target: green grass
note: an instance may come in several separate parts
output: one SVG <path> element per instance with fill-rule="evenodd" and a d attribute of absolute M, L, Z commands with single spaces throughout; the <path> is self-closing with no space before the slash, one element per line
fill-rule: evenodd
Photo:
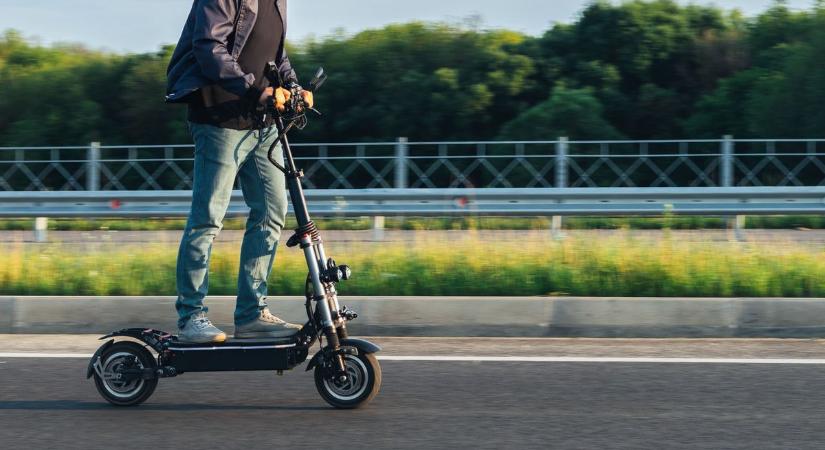
<path fill-rule="evenodd" d="M 519 217 L 509 218 L 491 217 L 435 218 L 408 217 L 403 219 L 386 218 L 385 229 L 417 230 L 517 230 L 546 229 L 550 227 L 550 219 L 546 217 Z M 720 217 L 706 217 L 679 216 L 675 217 L 632 217 L 622 218 L 600 217 L 577 217 L 565 218 L 564 227 L 571 230 L 594 229 L 722 229 L 727 227 L 727 219 Z M 185 219 L 50 219 L 49 230 L 78 231 L 106 230 L 131 231 L 181 230 L 185 225 Z M 825 229 L 825 216 L 748 216 L 746 228 L 759 229 L 793 229 L 798 228 Z M 329 230 L 368 230 L 372 226 L 370 217 L 357 218 L 317 219 L 318 228 Z M 9 219 L 0 221 L 0 230 L 33 230 L 34 219 Z M 240 230 L 244 228 L 244 218 L 230 218 L 225 221 L 225 230 Z M 295 228 L 291 217 L 287 228 Z"/>
<path fill-rule="evenodd" d="M 419 240 L 408 243 L 357 244 L 350 246 L 330 245 L 329 251 L 341 261 L 352 265 L 355 275 L 353 280 L 340 286 L 343 295 L 518 295 L 637 296 L 732 296 L 825 297 L 825 251 L 791 243 L 751 244 L 720 242 L 700 243 L 666 239 L 655 241 L 613 237 L 594 240 L 570 238 L 560 241 L 547 240 L 521 245 L 517 242 L 486 242 L 473 238 L 451 242 Z M 174 295 L 175 246 L 108 247 L 95 251 L 86 246 L 81 253 L 74 247 L 11 244 L 0 250 L 0 295 Z M 270 288 L 271 295 L 301 295 L 306 272 L 300 251 L 280 249 Z M 234 295 L 237 273 L 238 243 L 218 245 L 213 253 L 210 277 L 210 294 Z"/>

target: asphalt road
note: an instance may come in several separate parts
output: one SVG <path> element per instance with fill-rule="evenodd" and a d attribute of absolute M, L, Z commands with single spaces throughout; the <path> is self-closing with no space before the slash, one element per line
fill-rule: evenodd
<path fill-rule="evenodd" d="M 102 402 L 91 383 L 83 378 L 86 360 L 79 358 L 0 358 L 0 449 L 74 448 L 93 449 L 228 448 L 508 448 L 629 449 L 822 449 L 825 441 L 825 365 L 602 362 L 539 362 L 383 361 L 384 385 L 374 403 L 362 410 L 338 411 L 328 408 L 315 391 L 311 375 L 298 370 L 281 377 L 271 373 L 186 374 L 178 378 L 162 380 L 153 397 L 141 408 L 117 409 Z M 765 340 L 766 351 L 759 352 L 759 343 L 741 341 L 663 341 L 652 346 L 640 341 L 558 341 L 559 345 L 578 354 L 650 355 L 666 357 L 668 347 L 679 348 L 679 355 L 699 357 L 707 347 L 710 356 L 743 357 L 736 350 L 737 342 L 753 357 L 782 355 L 796 344 Z M 561 354 L 545 351 L 553 341 L 507 340 L 493 343 L 497 354 L 529 354 L 524 347 L 534 347 L 534 354 Z M 800 350 L 790 355 L 806 358 L 822 355 L 821 342 L 799 341 Z M 406 344 L 405 354 L 427 342 L 421 340 Z M 466 351 L 476 354 L 485 346 L 477 343 Z M 456 354 L 442 349 L 438 354 Z"/>

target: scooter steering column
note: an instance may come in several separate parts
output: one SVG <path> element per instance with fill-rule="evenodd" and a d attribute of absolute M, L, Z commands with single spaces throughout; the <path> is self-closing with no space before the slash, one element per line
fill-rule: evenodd
<path fill-rule="evenodd" d="M 276 116 L 275 123 L 279 133 L 278 141 L 282 144 L 285 166 L 283 170 L 287 180 L 287 186 L 298 226 L 298 242 L 305 255 L 311 282 L 315 293 L 314 299 L 322 328 L 328 344 L 327 350 L 333 354 L 338 379 L 342 381 L 346 380 L 347 374 L 343 358 L 340 353 L 340 342 L 336 321 L 333 317 L 327 293 L 321 274 L 326 268 L 322 259 L 323 249 L 317 229 L 311 220 L 300 181 L 304 174 L 296 168 L 283 119 Z M 337 309 L 334 315 L 338 316 Z M 274 148 L 274 143 L 270 155 Z"/>

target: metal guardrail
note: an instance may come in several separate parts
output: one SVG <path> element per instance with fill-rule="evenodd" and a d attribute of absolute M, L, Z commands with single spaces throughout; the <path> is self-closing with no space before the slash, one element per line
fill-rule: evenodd
<path fill-rule="evenodd" d="M 695 215 L 820 214 L 825 214 L 825 187 L 760 187 L 756 188 L 577 188 L 555 189 L 528 188 L 484 189 L 377 189 L 355 190 L 307 190 L 306 194 L 314 216 L 410 216 L 489 215 L 512 216 L 548 215 L 559 216 L 586 215 L 660 215 L 664 214 Z M 0 217 L 180 217 L 188 215 L 192 191 L 98 191 L 91 192 L 0 192 Z M 245 215 L 248 210 L 239 191 L 234 191 L 228 215 Z"/>
<path fill-rule="evenodd" d="M 552 215 L 554 232 L 560 232 L 562 215 L 657 215 L 668 214 L 738 215 L 734 225 L 739 231 L 745 214 L 825 214 L 825 140 L 742 140 L 726 136 L 719 140 L 591 141 L 495 142 L 410 142 L 400 137 L 396 142 L 336 144 L 295 144 L 296 159 L 306 172 L 304 183 L 315 216 L 373 216 L 378 230 L 385 215 Z M 187 215 L 192 185 L 193 146 L 104 146 L 94 142 L 88 146 L 0 148 L 0 217 L 35 217 L 36 239 L 44 240 L 48 217 L 170 217 Z M 228 215 L 240 215 L 248 212 L 239 192 L 234 193 Z"/>
<path fill-rule="evenodd" d="M 338 144 L 295 144 L 296 158 L 308 176 L 304 182 L 308 189 L 462 188 L 580 188 L 637 187 L 641 188 L 704 187 L 825 186 L 825 140 L 745 140 L 726 137 L 718 140 L 600 141 L 569 141 L 565 138 L 542 142 L 409 142 L 402 138 L 395 142 Z M 105 146 L 94 143 L 81 147 L 56 147 L 0 148 L 0 191 L 188 190 L 192 188 L 192 146 Z"/>

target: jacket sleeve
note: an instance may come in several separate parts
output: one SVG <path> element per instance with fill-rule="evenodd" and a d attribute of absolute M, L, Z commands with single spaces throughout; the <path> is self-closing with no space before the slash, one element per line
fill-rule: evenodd
<path fill-rule="evenodd" d="M 285 48 L 284 48 L 281 60 L 279 61 L 278 66 L 281 77 L 286 84 L 293 82 L 297 83 L 298 81 L 297 75 L 291 64 Z"/>
<path fill-rule="evenodd" d="M 237 12 L 237 6 L 235 0 L 196 0 L 195 19 L 193 34 L 193 53 L 203 75 L 212 80 L 228 91 L 240 96 L 247 96 L 254 83 L 255 79 L 254 74 L 246 74 L 228 50 L 229 40 L 233 33 L 235 16 Z"/>

